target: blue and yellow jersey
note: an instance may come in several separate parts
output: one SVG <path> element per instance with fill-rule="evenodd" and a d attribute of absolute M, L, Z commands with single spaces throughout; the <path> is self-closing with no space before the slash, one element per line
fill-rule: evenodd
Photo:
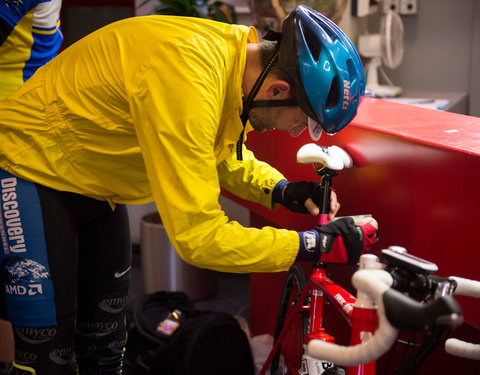
<path fill-rule="evenodd" d="M 62 44 L 63 38 L 59 26 L 61 0 L 0 0 L 0 18 L 13 29 L 5 41 L 0 46 L 0 98 L 6 97 L 12 93 L 34 74 L 36 70 L 54 57 Z"/>

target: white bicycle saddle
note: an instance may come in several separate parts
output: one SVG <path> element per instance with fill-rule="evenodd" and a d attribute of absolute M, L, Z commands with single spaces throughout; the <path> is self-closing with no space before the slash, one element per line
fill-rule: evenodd
<path fill-rule="evenodd" d="M 319 163 L 324 165 L 328 168 L 334 170 L 340 170 L 352 167 L 353 161 L 349 154 L 344 150 L 337 146 L 322 147 L 310 142 L 300 148 L 297 153 L 297 162 L 302 164 L 309 163 Z"/>

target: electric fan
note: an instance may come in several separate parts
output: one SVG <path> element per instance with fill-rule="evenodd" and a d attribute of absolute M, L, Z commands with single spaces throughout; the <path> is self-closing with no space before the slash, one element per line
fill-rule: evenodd
<path fill-rule="evenodd" d="M 398 67 L 403 59 L 404 47 L 404 30 L 403 23 L 397 12 L 390 10 L 382 17 L 379 34 L 365 34 L 360 36 L 358 45 L 359 53 L 364 57 L 369 58 L 369 61 L 365 64 L 366 78 L 366 90 L 376 97 L 389 97 L 398 96 L 402 91 L 400 87 L 394 86 L 382 68 L 382 63 L 389 68 L 394 69 Z M 387 84 L 379 84 L 378 73 L 380 71 Z"/>

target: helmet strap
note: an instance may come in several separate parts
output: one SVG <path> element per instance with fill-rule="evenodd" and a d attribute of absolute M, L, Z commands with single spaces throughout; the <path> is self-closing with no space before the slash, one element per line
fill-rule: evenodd
<path fill-rule="evenodd" d="M 242 114 L 239 116 L 242 122 L 243 128 L 242 130 L 236 146 L 237 154 L 237 160 L 243 160 L 242 150 L 243 142 L 245 131 L 246 124 L 248 120 L 250 108 L 252 108 L 253 101 L 261 87 L 268 74 L 272 68 L 274 64 L 278 61 L 278 49 L 272 58 L 263 70 L 257 79 L 255 83 L 249 93 L 246 100 L 244 100 Z"/>
<path fill-rule="evenodd" d="M 286 106 L 291 107 L 298 106 L 298 102 L 296 98 L 288 98 L 290 99 L 274 100 L 258 100 L 251 103 L 250 108 L 267 107 L 275 107 Z"/>

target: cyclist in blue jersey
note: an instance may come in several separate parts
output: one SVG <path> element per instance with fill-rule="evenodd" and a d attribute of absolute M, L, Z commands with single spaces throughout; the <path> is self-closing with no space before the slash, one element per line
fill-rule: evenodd
<path fill-rule="evenodd" d="M 23 0 L 19 1 L 5 0 L 0 0 L 0 99 L 9 95 L 17 89 L 41 66 L 55 57 L 62 43 L 63 38 L 59 26 L 61 0 Z M 10 325 L 6 321 L 0 320 L 0 340 L 5 348 L 13 347 L 13 338 Z M 2 363 L 9 360 L 12 350 L 3 350 L 4 356 L 0 357 L 0 370 L 7 365 Z"/>
<path fill-rule="evenodd" d="M 12 93 L 34 74 L 37 69 L 56 56 L 63 40 L 59 25 L 60 21 L 61 0 L 0 0 L 0 99 L 6 97 Z"/>

